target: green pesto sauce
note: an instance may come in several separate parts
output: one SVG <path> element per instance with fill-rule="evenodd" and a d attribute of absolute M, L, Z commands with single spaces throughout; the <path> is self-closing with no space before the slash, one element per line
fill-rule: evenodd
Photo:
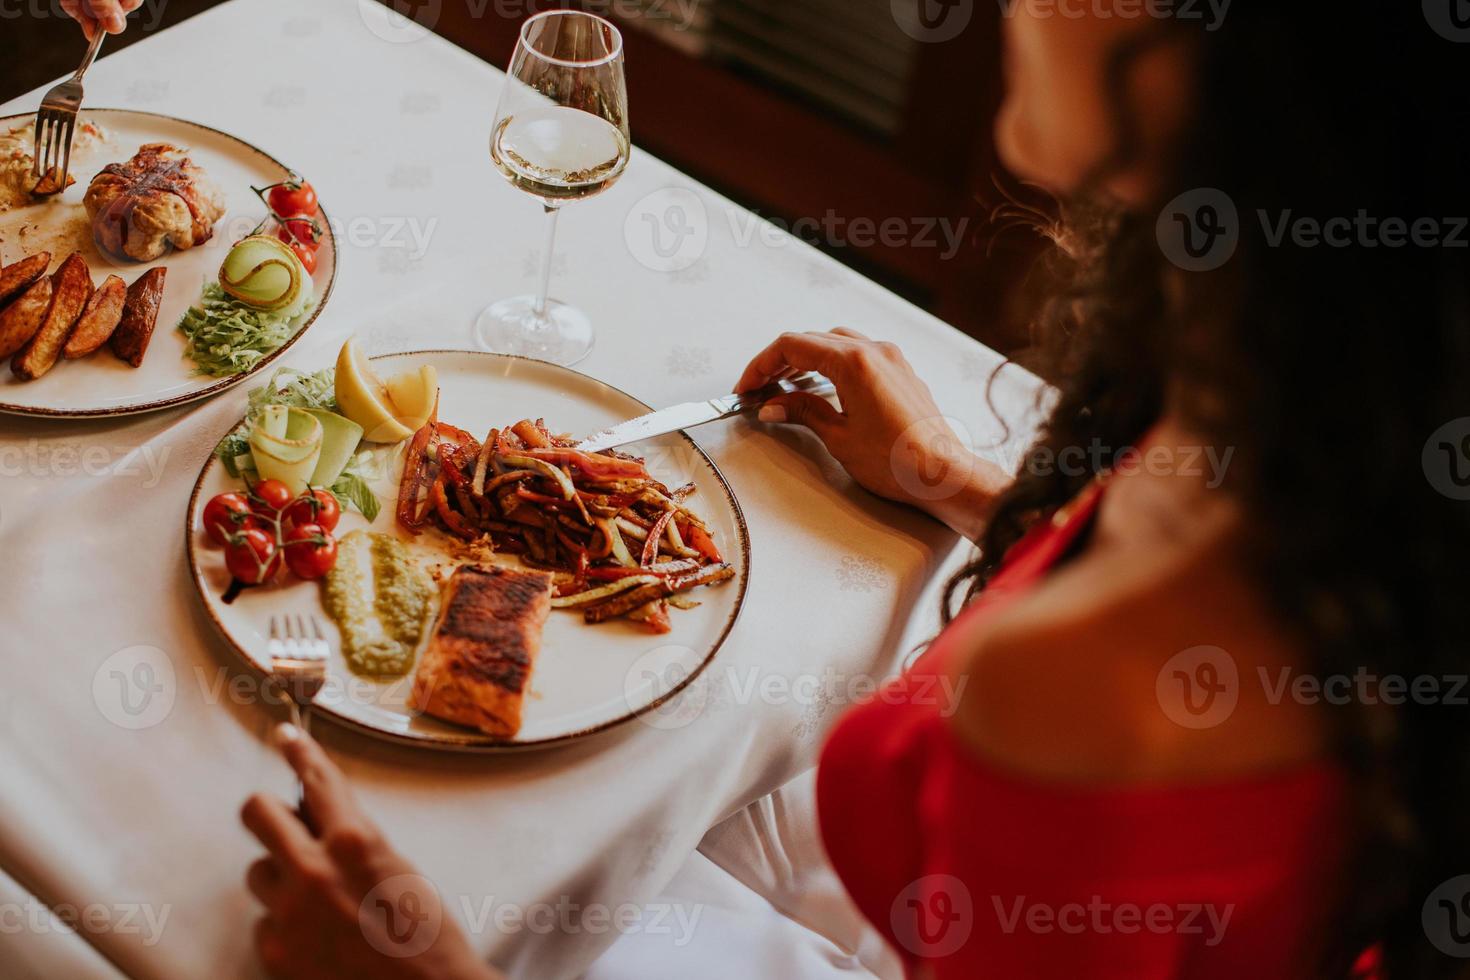
<path fill-rule="evenodd" d="M 374 676 L 401 676 L 409 671 L 428 616 L 435 588 L 432 578 L 412 560 L 403 544 L 392 536 L 358 530 L 340 539 L 338 560 L 324 580 L 324 605 L 339 626 L 343 641 L 343 653 L 354 672 Z"/>

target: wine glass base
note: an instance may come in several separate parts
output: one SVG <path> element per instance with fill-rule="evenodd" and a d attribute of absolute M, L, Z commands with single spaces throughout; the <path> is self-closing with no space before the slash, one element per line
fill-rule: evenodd
<path fill-rule="evenodd" d="M 591 321 L 581 310 L 556 300 L 548 300 L 544 314 L 538 317 L 535 310 L 536 296 L 523 295 L 496 302 L 483 310 L 476 319 L 474 333 L 476 342 L 484 350 L 530 357 L 565 366 L 578 362 L 590 352 L 595 340 Z"/>

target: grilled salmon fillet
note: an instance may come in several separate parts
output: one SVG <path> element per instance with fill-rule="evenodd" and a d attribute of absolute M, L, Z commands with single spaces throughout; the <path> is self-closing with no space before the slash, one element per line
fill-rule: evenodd
<path fill-rule="evenodd" d="M 549 573 L 471 564 L 458 567 L 445 584 L 440 613 L 416 673 L 409 702 L 412 707 L 426 714 L 506 738 L 517 733 L 521 727 L 523 702 L 549 613 L 553 578 Z"/>

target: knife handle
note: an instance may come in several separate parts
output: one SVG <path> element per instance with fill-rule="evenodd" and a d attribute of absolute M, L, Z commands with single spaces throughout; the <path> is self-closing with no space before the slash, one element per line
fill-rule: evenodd
<path fill-rule="evenodd" d="M 742 393 L 728 396 L 720 400 L 727 413 L 731 415 L 758 408 L 772 398 L 782 395 L 802 392 L 820 395 L 830 394 L 835 391 L 835 385 L 823 376 L 814 372 L 808 372 Z"/>

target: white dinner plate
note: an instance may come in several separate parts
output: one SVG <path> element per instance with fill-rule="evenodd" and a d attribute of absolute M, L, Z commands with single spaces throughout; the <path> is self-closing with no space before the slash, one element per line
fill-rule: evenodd
<path fill-rule="evenodd" d="M 289 169 L 273 157 L 234 136 L 198 124 L 158 114 L 118 109 L 83 109 L 80 120 L 94 122 L 110 135 L 110 143 L 71 157 L 71 171 L 77 182 L 59 195 L 45 201 L 0 212 L 0 259 L 7 263 L 44 249 L 52 254 L 52 271 L 74 250 L 83 253 L 96 284 L 113 273 L 130 283 L 147 269 L 162 265 L 168 269 L 157 324 L 142 364 L 134 369 L 104 349 L 76 361 L 60 361 L 47 373 L 34 381 L 21 381 L 0 364 L 0 412 L 69 418 L 126 415 L 178 405 L 216 394 L 261 371 L 297 341 L 326 306 L 335 276 L 335 243 L 325 209 L 319 217 L 324 232 L 313 277 L 316 303 L 294 323 L 294 333 L 282 346 L 244 373 L 223 378 L 195 375 L 193 362 L 184 356 L 185 338 L 176 328 L 184 311 L 198 300 L 204 281 L 214 279 L 230 244 L 249 233 L 268 211 L 251 189 L 284 180 Z M 187 250 L 174 250 L 151 262 L 124 262 L 104 256 L 95 245 L 82 201 L 89 182 L 104 165 L 130 159 L 142 144 L 164 141 L 185 148 L 223 194 L 227 209 L 208 242 Z M 4 131 L 34 120 L 33 114 L 0 118 Z"/>
<path fill-rule="evenodd" d="M 687 435 L 671 434 L 625 448 L 645 458 L 652 476 L 671 486 L 692 482 L 698 487 L 688 506 L 711 526 L 716 544 L 737 572 L 735 579 L 688 593 L 701 604 L 690 610 L 670 609 L 672 632 L 656 636 L 628 619 L 587 626 L 578 612 L 553 609 L 533 671 L 521 731 L 508 741 L 421 715 L 406 706 L 412 676 L 381 683 L 351 673 L 342 655 L 336 627 L 322 609 L 319 585 L 283 573 L 278 584 L 247 590 L 228 605 L 221 598 L 231 582 L 221 551 L 202 530 L 202 509 L 213 495 L 243 487 L 212 457 L 200 474 L 188 506 L 186 545 L 192 576 L 206 611 L 229 646 L 261 677 L 269 668 L 266 646 L 271 615 L 316 614 L 326 627 L 333 646 L 327 683 L 316 702 L 316 712 L 379 737 L 433 749 L 488 750 L 545 746 L 598 732 L 656 709 L 705 670 L 736 621 L 743 602 L 749 570 L 749 539 L 740 506 L 717 467 Z M 440 388 L 439 418 L 478 435 L 520 419 L 543 417 L 551 429 L 585 435 L 651 409 L 625 392 L 566 368 L 516 356 L 464 351 L 427 351 L 386 355 L 373 359 L 381 377 L 428 362 L 436 366 Z M 344 512 L 336 536 L 364 526 L 412 541 L 395 523 L 396 490 L 406 443 L 375 451 L 382 456 L 381 474 L 374 485 L 383 509 L 371 525 L 354 510 Z M 420 542 L 437 540 L 438 531 L 426 531 Z M 656 714 L 647 719 L 651 725 L 671 722 Z"/>

